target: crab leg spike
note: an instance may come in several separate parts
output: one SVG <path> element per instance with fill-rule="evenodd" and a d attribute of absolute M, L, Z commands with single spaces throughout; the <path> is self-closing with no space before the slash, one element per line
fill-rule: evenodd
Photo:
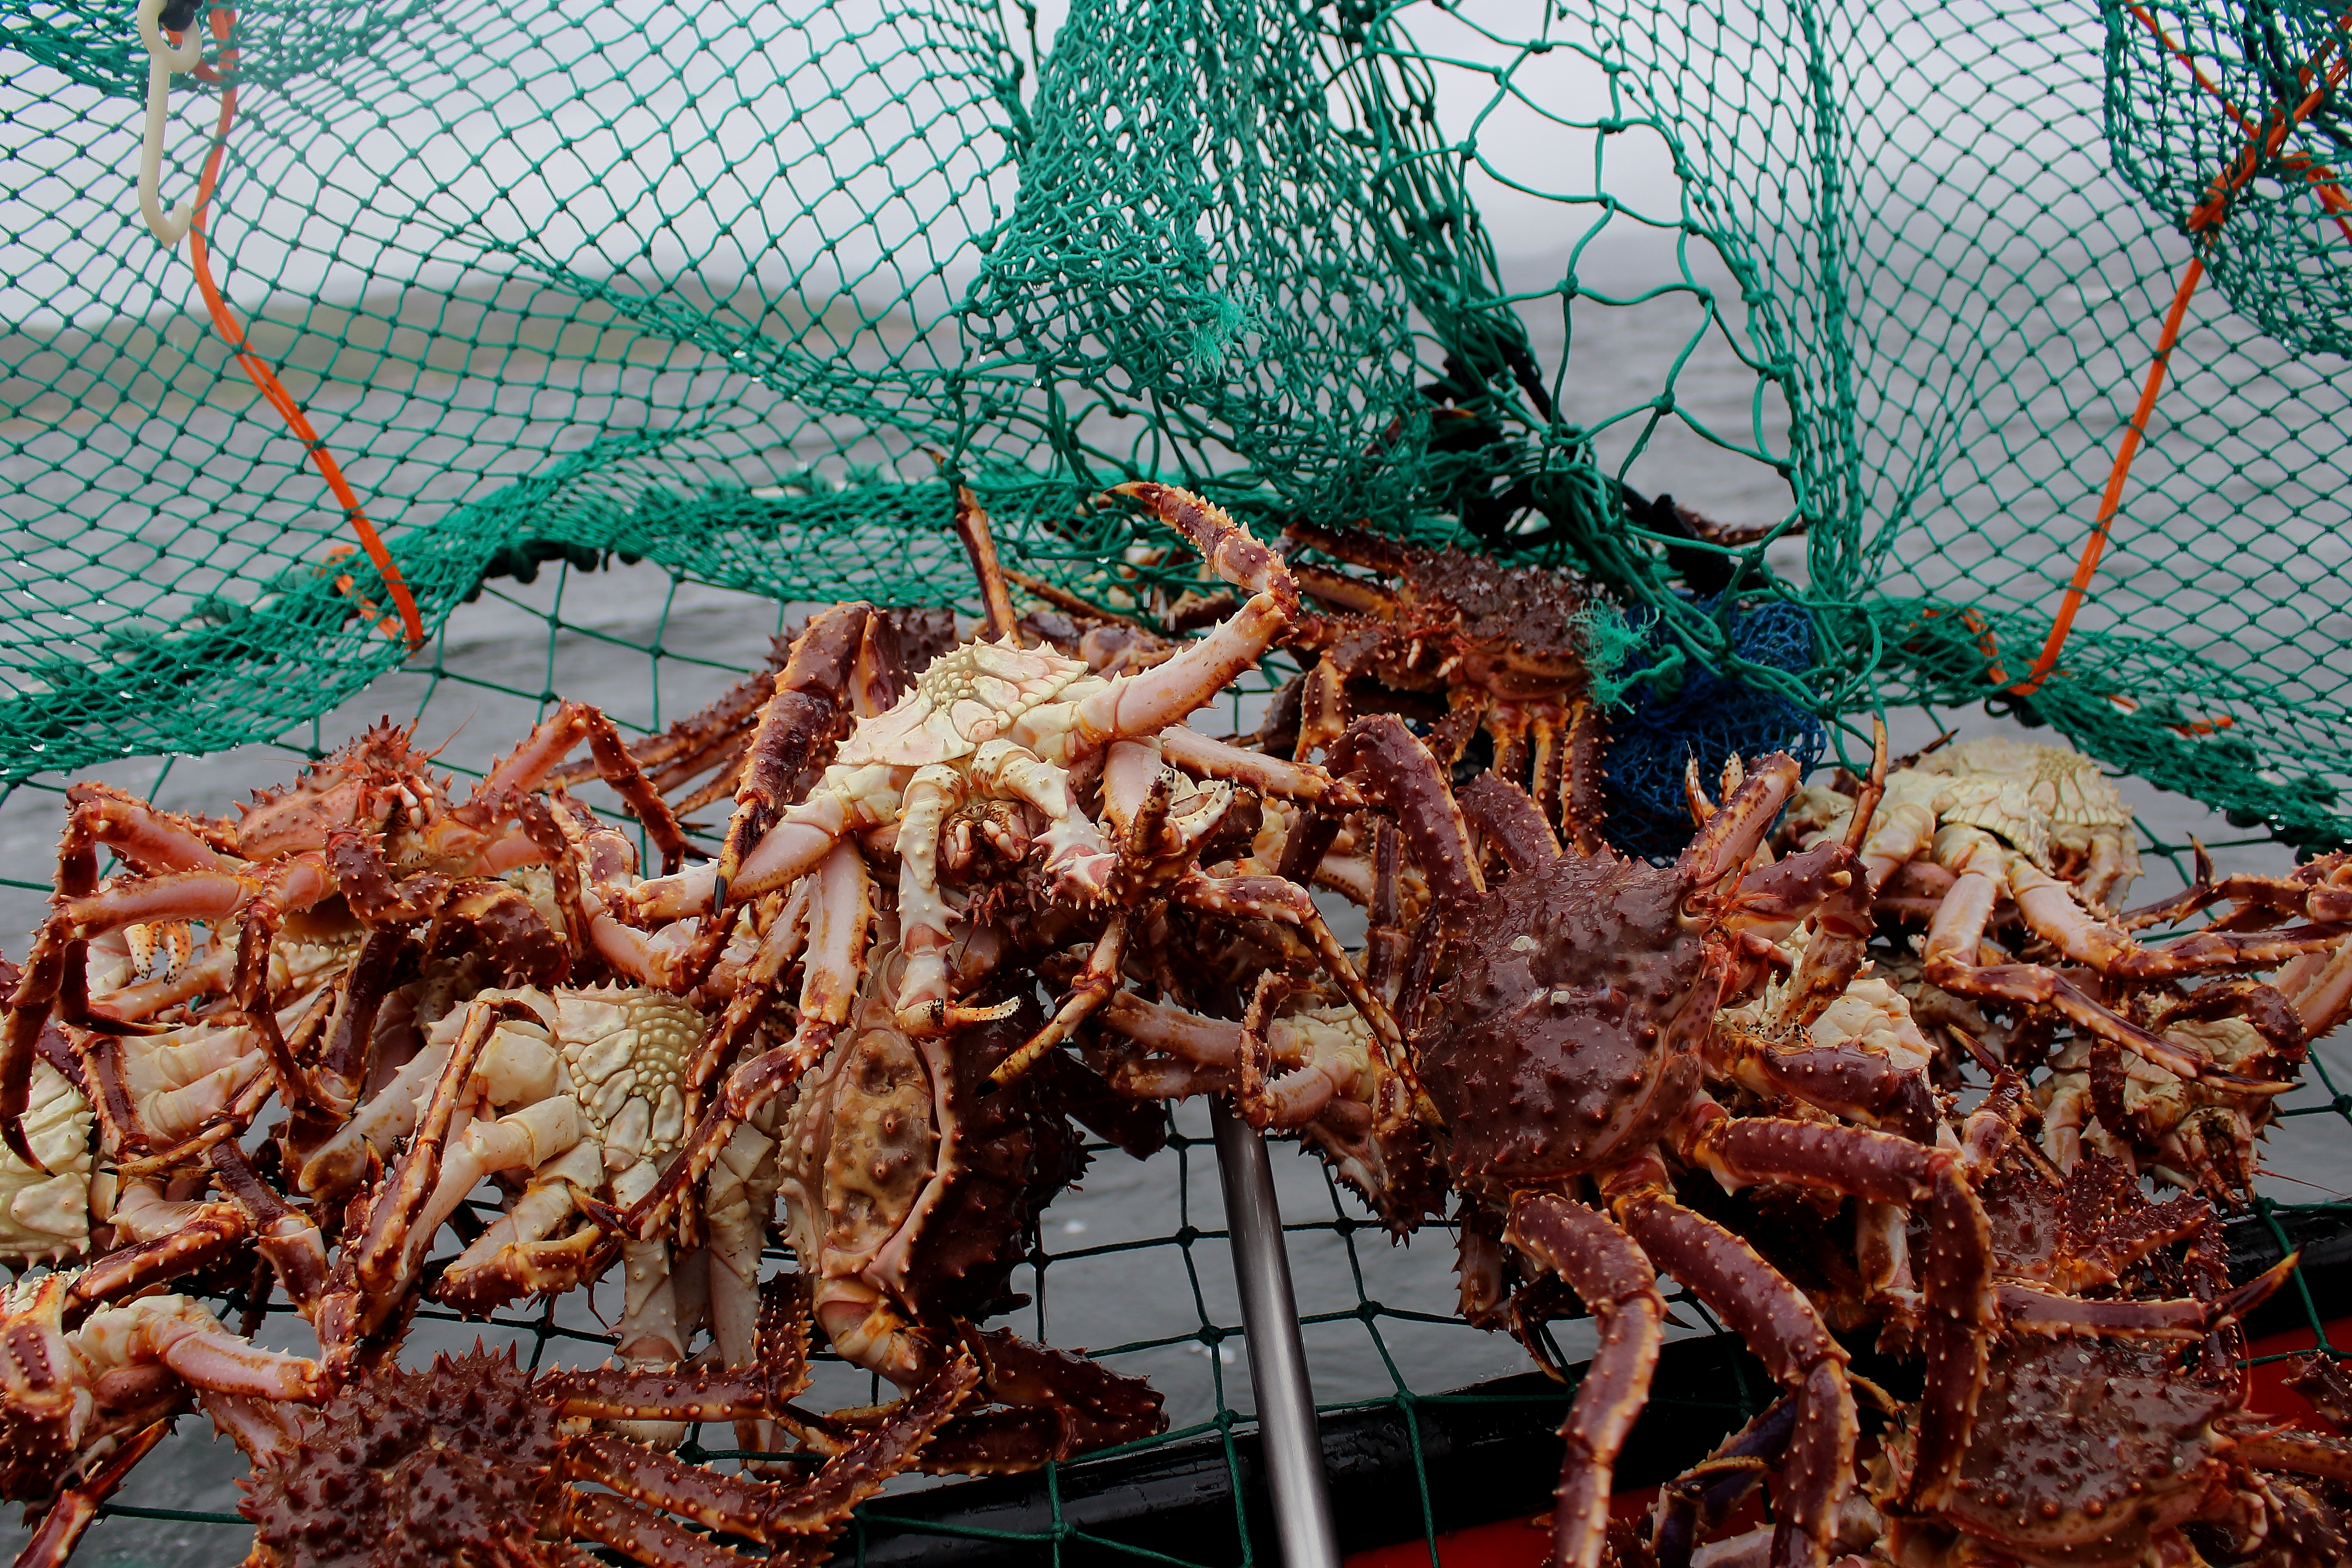
<path fill-rule="evenodd" d="M 775 678 L 772 693 L 760 713 L 719 860 L 718 876 L 731 885 L 740 878 L 745 857 L 765 838 L 789 804 L 792 787 L 841 733 L 846 720 L 846 700 L 852 672 L 873 623 L 880 619 L 867 604 L 857 602 L 835 606 L 814 617 L 794 645 L 784 668 Z"/>
<path fill-rule="evenodd" d="M 1126 910 L 1115 912 L 1090 951 L 1087 960 L 1053 1020 L 997 1066 L 977 1091 L 983 1096 L 993 1093 L 1017 1079 L 1048 1051 L 1057 1047 L 1105 1004 L 1119 984 L 1128 919 Z"/>
<path fill-rule="evenodd" d="M 955 491 L 953 527 L 971 562 L 981 590 L 987 620 L 986 637 L 1001 641 L 1015 641 L 1015 616 L 992 532 L 988 514 L 969 487 L 959 484 Z"/>
<path fill-rule="evenodd" d="M 1634 1241 L 1601 1214 L 1554 1194 L 1519 1196 L 1512 1205 L 1504 1238 L 1537 1266 L 1566 1281 L 1598 1320 L 1601 1338 L 1561 1431 L 1567 1450 L 1556 1496 L 1553 1562 L 1557 1568 L 1595 1568 L 1601 1557 L 1614 1463 L 1646 1397 L 1663 1336 L 1665 1307 L 1655 1284 L 1656 1270 Z"/>
<path fill-rule="evenodd" d="M 566 1370 L 543 1375 L 537 1385 L 541 1394 L 557 1403 L 565 1416 L 604 1420 L 664 1420 L 698 1423 L 765 1413 L 770 1407 L 769 1384 L 756 1369 L 650 1371 L 610 1366 Z"/>
<path fill-rule="evenodd" d="M 1765 1363 L 1774 1379 L 1799 1396 L 1800 1418 L 1783 1468 L 1785 1507 L 1801 1539 L 1810 1539 L 1817 1561 L 1834 1526 L 1837 1505 L 1850 1483 L 1858 1418 L 1843 1371 L 1847 1357 L 1806 1298 L 1740 1238 L 1666 1196 L 1662 1164 L 1647 1155 L 1608 1183 L 1612 1209 L 1636 1244 L 1735 1330 Z"/>
<path fill-rule="evenodd" d="M 82 1482 L 63 1491 L 44 1514 L 37 1531 L 15 1560 L 15 1568 L 63 1568 L 104 1502 L 117 1491 L 131 1471 L 171 1431 L 173 1421 L 159 1421 L 124 1440 L 104 1465 Z"/>

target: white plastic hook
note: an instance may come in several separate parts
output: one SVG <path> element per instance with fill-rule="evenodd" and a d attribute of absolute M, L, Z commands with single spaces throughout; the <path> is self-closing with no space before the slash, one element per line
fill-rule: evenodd
<path fill-rule="evenodd" d="M 168 247 L 175 246 L 187 232 L 193 220 L 193 207 L 184 197 L 167 215 L 161 206 L 160 180 L 171 79 L 174 72 L 191 72 L 202 62 L 200 30 L 191 26 L 176 48 L 165 38 L 160 24 L 164 0 L 139 0 L 136 16 L 140 37 L 151 58 L 144 130 L 136 180 L 142 216 L 160 242 Z"/>

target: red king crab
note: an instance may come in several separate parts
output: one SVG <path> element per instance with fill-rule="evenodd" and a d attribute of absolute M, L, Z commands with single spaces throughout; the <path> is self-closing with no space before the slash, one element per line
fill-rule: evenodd
<path fill-rule="evenodd" d="M 753 1562 L 821 1563 L 852 1509 L 910 1461 L 979 1381 L 971 1359 L 959 1356 L 845 1452 L 794 1486 L 696 1468 L 590 1424 L 591 1420 L 629 1423 L 725 1420 L 778 1410 L 805 1384 L 805 1339 L 795 1297 L 774 1291 L 761 1315 L 756 1367 L 670 1373 L 594 1369 L 531 1373 L 518 1368 L 512 1352 L 436 1357 L 429 1371 L 382 1364 L 360 1369 L 313 1409 L 215 1399 L 208 1407 L 254 1462 L 242 1510 L 257 1527 L 247 1568 L 482 1564 L 575 1568 L 595 1561 L 574 1542 L 589 1543 L 650 1568 L 717 1568 Z M 769 1547 L 759 1559 L 731 1550 L 714 1534 Z"/>
<path fill-rule="evenodd" d="M 2127 807 L 2085 758 L 2062 749 L 2005 742 L 1968 742 L 1893 773 L 1859 849 L 1874 896 L 1905 886 L 1897 907 L 1927 916 L 1921 978 L 1944 994 L 2070 1024 L 2083 1039 L 2134 1055 L 2161 1072 L 2237 1102 L 2242 1112 L 2292 1083 L 2251 1077 L 2221 1057 L 2265 1068 L 2292 1065 L 2313 1031 L 2334 1027 L 2352 1001 L 2352 869 L 2339 887 L 2331 863 L 2283 879 L 2202 877 L 2188 895 L 2116 921 L 2103 918 L 2100 899 L 2116 896 L 2137 872 Z M 2206 929 L 2149 946 L 2133 940 L 2131 929 L 2230 900 L 2237 910 Z M 2013 962 L 1986 940 L 1998 907 L 2011 908 L 2030 937 L 2049 948 L 2049 962 Z M 1853 837 L 1853 805 L 1819 793 L 1806 802 L 1809 843 Z M 2239 1019 L 2273 1042 L 2272 1053 L 2205 1038 L 2195 1026 Z M 2284 966 L 2276 986 L 2243 978 L 2216 980 L 2189 993 L 2184 981 Z M 2294 914 L 2307 923 L 2282 928 L 2277 921 Z M 2061 872 L 2080 872 L 2082 889 L 2063 879 Z"/>
<path fill-rule="evenodd" d="M 815 1321 L 842 1356 L 904 1387 L 918 1387 L 961 1342 L 980 1356 L 985 1395 L 1005 1407 L 960 1415 L 944 1430 L 926 1468 L 1017 1469 L 1164 1430 L 1161 1397 L 1142 1381 L 1001 1334 L 961 1334 L 955 1325 L 995 1310 L 1034 1235 L 1034 1215 L 1086 1160 L 1068 1124 L 1044 1106 L 1043 1084 L 1024 1077 L 1002 1093 L 983 1094 L 990 1072 L 1043 1021 L 1034 1000 L 948 1038 L 907 1031 L 896 994 L 906 967 L 888 915 L 845 1038 L 804 1079 L 774 1129 L 787 1234 L 814 1293 Z M 815 1442 L 840 1429 L 803 1422 L 803 1436 Z"/>
<path fill-rule="evenodd" d="M 625 1221 L 631 1234 L 646 1235 L 751 1113 L 812 1068 L 845 1026 L 861 982 L 870 889 L 864 855 L 896 853 L 901 973 L 896 984 L 899 1027 L 910 1036 L 931 1037 L 1003 1016 L 1011 1004 L 974 1009 L 954 996 L 949 968 L 960 916 L 941 882 L 942 834 L 971 806 L 996 802 L 1008 809 L 986 823 L 1038 878 L 1048 899 L 1100 921 L 1085 967 L 1058 1012 L 994 1070 L 991 1082 L 1007 1084 L 1076 1028 L 1114 991 L 1132 909 L 1155 897 L 1219 913 L 1285 920 L 1307 933 L 1336 982 L 1370 1015 L 1388 1022 L 1301 888 L 1264 879 L 1217 879 L 1200 873 L 1192 853 L 1219 824 L 1238 784 L 1306 801 L 1355 802 L 1321 771 L 1240 751 L 1189 731 L 1179 721 L 1254 663 L 1296 614 L 1297 592 L 1281 561 L 1213 505 L 1171 487 L 1139 482 L 1117 488 L 1192 542 L 1214 570 L 1252 596 L 1205 637 L 1150 668 L 1107 679 L 1049 649 L 1019 646 L 1000 581 L 991 586 L 992 610 L 1006 635 L 963 645 L 937 658 L 887 712 L 858 720 L 805 800 L 787 806 L 774 791 L 753 802 L 747 787 L 718 860 L 638 886 L 616 900 L 630 919 L 648 923 L 700 915 L 730 929 L 740 905 L 803 888 L 810 931 L 799 1022 L 792 1039 L 738 1065 L 698 1123 L 687 1162 Z M 756 1019 L 751 1004 L 799 946 L 798 926 L 776 920 L 720 1032 L 729 1045 L 705 1050 L 697 1067 L 715 1075 Z M 808 752 L 803 728 L 771 715 L 746 775 L 788 774 L 763 758 Z M 1103 824 L 1080 805 L 1076 785 L 1098 780 Z M 974 538 L 985 537 L 976 507 L 959 513 Z"/>
<path fill-rule="evenodd" d="M 1321 656 L 1280 696 L 1261 742 L 1276 742 L 1295 729 L 1294 752 L 1301 759 L 1338 740 L 1356 711 L 1441 698 L 1424 716 L 1438 721 L 1429 742 L 1441 764 L 1451 768 L 1481 726 L 1492 737 L 1495 773 L 1526 788 L 1563 835 L 1588 851 L 1598 844 L 1603 812 L 1600 777 L 1601 718 L 1586 696 L 1584 588 L 1560 571 L 1502 565 L 1479 555 L 1407 545 L 1355 530 L 1300 523 L 1287 528 L 1286 538 L 1346 563 L 1370 569 L 1386 581 L 1294 563 L 1300 591 L 1339 612 L 1305 620 L 1287 638 L 1288 646 Z"/>
<path fill-rule="evenodd" d="M 1489 889 L 1435 760 L 1393 718 L 1360 721 L 1334 751 L 1333 771 L 1353 771 L 1397 818 L 1439 901 L 1412 958 L 1401 1008 L 1454 1185 L 1465 1194 L 1465 1299 L 1478 1308 L 1481 1237 L 1514 1248 L 1529 1276 L 1558 1275 L 1600 1320 L 1601 1345 L 1570 1411 L 1555 1537 L 1560 1563 L 1591 1565 L 1602 1549 L 1611 1466 L 1647 1385 L 1664 1311 L 1654 1278 L 1662 1266 L 1740 1332 L 1797 1400 L 1775 1559 L 1819 1562 L 1851 1478 L 1856 1425 L 1843 1352 L 1807 1298 L 1738 1237 L 1675 1200 L 1666 1155 L 1734 1187 L 1767 1181 L 1813 1186 L 1924 1216 L 1918 1286 L 1930 1419 L 1907 1482 L 1923 1500 L 1942 1496 L 1959 1463 L 1958 1420 L 1974 1403 L 2000 1315 L 1986 1216 L 1972 1187 L 1967 1146 L 1939 1146 L 1835 1118 L 1884 1098 L 1857 1090 L 1900 1069 L 1869 1050 L 1799 1052 L 1780 1063 L 1782 1091 L 1827 1111 L 1829 1120 L 1727 1113 L 1701 1087 L 1717 1014 L 1788 961 L 1763 933 L 1811 913 L 1817 927 L 1790 984 L 1800 1002 L 1784 1015 L 1800 1026 L 1828 1010 L 1859 966 L 1871 921 L 1856 831 L 1776 864 L 1750 865 L 1801 771 L 1783 754 L 1756 762 L 1671 868 L 1559 848 L 1529 802 L 1490 798 L 1477 814 L 1507 873 Z M 1412 975 L 1432 970 L 1431 943 L 1455 948 L 1452 976 L 1420 1004 Z M 2066 1299 L 2029 1292 L 2035 1310 L 2057 1323 L 2072 1310 Z"/>
<path fill-rule="evenodd" d="M 80 784 L 70 788 L 53 911 L 37 933 L 0 1042 L 0 1142 L 34 1163 L 22 1122 L 40 1031 L 53 1013 L 66 1026 L 113 1035 L 145 1033 L 152 1026 L 98 1012 L 89 994 L 86 952 L 91 939 L 129 927 L 197 921 L 239 933 L 234 945 L 216 936 L 215 960 L 227 965 L 226 990 L 264 1044 L 279 1092 L 289 1107 L 313 1107 L 332 1121 L 351 1108 L 295 1060 L 280 1030 L 270 980 L 274 938 L 289 917 L 345 894 L 362 921 L 466 929 L 522 965 L 561 952 L 530 902 L 498 876 L 548 851 L 515 813 L 541 779 L 583 741 L 669 859 L 682 857 L 686 845 L 673 816 L 629 758 L 608 719 L 585 704 L 564 704 L 494 767 L 464 802 L 453 802 L 405 731 L 383 724 L 305 772 L 290 788 L 260 797 L 236 823 L 170 814 L 105 785 Z M 103 846 L 138 873 L 100 888 L 96 853 Z M 331 858 L 329 846 L 340 830 L 343 851 Z"/>
<path fill-rule="evenodd" d="M 22 1568 L 62 1564 L 106 1499 L 166 1433 L 193 1394 L 277 1401 L 316 1400 L 324 1388 L 312 1362 L 256 1348 L 223 1326 L 200 1303 L 178 1295 L 139 1295 L 173 1271 L 172 1264 L 155 1267 L 152 1249 L 130 1259 L 119 1254 L 98 1269 L 50 1273 L 16 1283 L 0 1295 L 0 1497 L 47 1507 L 32 1540 L 16 1560 Z M 137 1297 L 124 1305 L 103 1304 L 124 1295 Z"/>
<path fill-rule="evenodd" d="M 1996 1339 L 1974 1411 L 1931 1419 L 1908 1410 L 1870 1469 L 1871 1489 L 1889 1525 L 1880 1552 L 1899 1568 L 2023 1563 L 2054 1568 L 2133 1568 L 2207 1563 L 2312 1568 L 2342 1561 L 2342 1517 L 2326 1497 L 2352 1483 L 2352 1447 L 2328 1436 L 2287 1431 L 2244 1412 L 2243 1336 L 2231 1325 L 2285 1279 L 2294 1258 L 2231 1290 L 2214 1214 L 2200 1197 L 2149 1204 L 2125 1166 L 2093 1156 L 2063 1178 L 2016 1144 L 1982 1184 L 2001 1270 L 2007 1330 Z M 1914 1476 L 1922 1442 L 1958 1441 L 1960 1460 L 1948 1486 L 1924 1499 Z M 2051 1300 L 2084 1291 L 2057 1318 L 2043 1310 Z M 2149 1293 L 2187 1288 L 2189 1299 L 2154 1299 Z"/>

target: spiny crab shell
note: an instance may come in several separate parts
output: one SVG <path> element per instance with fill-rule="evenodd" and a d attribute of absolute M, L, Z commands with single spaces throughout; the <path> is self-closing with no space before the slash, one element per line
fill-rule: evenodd
<path fill-rule="evenodd" d="M 1025 1079 L 1005 1094 L 977 1094 L 989 1071 L 1043 1021 L 1033 1002 L 1004 1019 L 966 1027 L 951 1038 L 911 1034 L 896 1018 L 898 986 L 907 962 L 896 946 L 885 946 L 873 958 L 869 983 L 842 1043 L 803 1082 L 776 1134 L 788 1230 L 803 1269 L 815 1279 L 817 1321 L 838 1340 L 877 1292 L 918 1316 L 936 1310 L 984 1312 L 1020 1260 L 1035 1211 L 1086 1163 L 1077 1142 L 1060 1119 L 1035 1110 Z"/>
<path fill-rule="evenodd" d="M 1567 855 L 1512 879 L 1493 893 L 1467 935 L 1456 975 L 1433 997 L 1434 1010 L 1416 1041 L 1422 1079 L 1450 1130 L 1450 1160 L 1457 1180 L 1476 1188 L 1554 1180 L 1652 1144 L 1700 1084 L 1700 1047 L 1713 1025 L 1720 987 L 1707 984 L 1711 921 L 1687 908 L 1696 886 L 1678 868 L 1658 868 L 1604 850 L 1596 856 Z"/>
<path fill-rule="evenodd" d="M 2153 1538 L 2199 1515 L 2223 1473 L 2230 1439 L 2216 1425 L 2234 1404 L 2227 1392 L 2180 1373 L 2162 1347 L 2108 1339 L 2017 1338 L 2005 1341 L 1993 1355 L 1952 1498 L 1942 1511 L 1948 1523 L 2021 1561 L 2057 1568 L 2122 1568 L 2147 1561 Z M 1899 1527 L 1892 1543 L 1896 1563 L 1939 1563 L 1937 1528 Z M 1906 1466 L 1916 1433 L 1894 1434 L 1874 1489 L 1892 1499 L 1886 1482 Z"/>
<path fill-rule="evenodd" d="M 541 1552 L 534 1539 L 540 1520 L 558 1506 L 562 1479 L 555 1471 L 565 1444 L 558 1407 L 535 1394 L 532 1377 L 507 1355 L 477 1352 L 421 1373 L 389 1365 L 372 1371 L 343 1397 L 323 1407 L 291 1464 L 257 1467 L 238 1510 L 257 1525 L 255 1558 L 288 1568 L 366 1563 L 402 1568 L 482 1562 L 533 1563 L 578 1558 Z"/>
<path fill-rule="evenodd" d="M 519 1001 L 550 1024 L 545 1027 L 514 1017 L 501 1021 L 489 1048 L 530 1042 L 551 1047 L 562 1064 L 551 1092 L 572 1094 L 593 1128 L 614 1179 L 617 1202 L 633 1202 L 652 1185 L 660 1165 L 680 1146 L 686 1132 L 685 1069 L 708 1025 L 703 1015 L 678 996 L 646 987 L 604 985 L 589 988 L 490 990 L 479 994 L 484 1001 Z M 452 1013 L 436 1027 L 436 1035 L 453 1037 L 463 1014 Z"/>
<path fill-rule="evenodd" d="M 1073 685 L 1084 679 L 1091 689 L 1105 683 L 1082 661 L 1063 657 L 1049 647 L 1024 648 L 985 640 L 959 646 L 938 657 L 918 678 L 913 691 L 884 713 L 860 723 L 837 752 L 838 763 L 851 767 L 877 764 L 905 768 L 954 761 L 972 754 L 983 742 L 1007 736 L 1024 715 L 1064 696 Z"/>

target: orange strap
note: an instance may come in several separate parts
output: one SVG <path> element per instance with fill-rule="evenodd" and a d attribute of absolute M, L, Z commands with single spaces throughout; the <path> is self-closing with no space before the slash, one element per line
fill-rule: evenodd
<path fill-rule="evenodd" d="M 209 268 L 205 228 L 206 209 L 219 174 L 235 109 L 236 89 L 232 71 L 236 50 L 225 47 L 218 57 L 223 88 L 215 141 L 202 170 L 188 236 L 189 253 L 199 288 L 217 332 L 234 349 L 236 360 L 261 395 L 275 408 L 304 447 L 343 510 L 361 545 L 381 574 L 394 600 L 412 653 L 422 647 L 425 637 L 419 611 L 410 589 L 330 450 L 268 364 L 247 349 L 245 331 L 219 292 Z M 231 11 L 217 8 L 210 14 L 215 38 L 226 45 L 235 16 Z"/>
<path fill-rule="evenodd" d="M 2006 689 L 2021 697 L 2036 691 L 2053 669 L 2107 543 L 2131 467 L 2141 444 L 2189 304 L 2204 273 L 2202 257 L 2193 253 L 2165 320 L 2137 409 L 2122 438 L 2092 531 L 2040 654 L 2027 676 Z M 2215 178 L 2204 202 L 2188 215 L 2185 225 L 2194 244 L 2221 223 L 2234 196 L 2252 179 L 2264 157 L 2275 154 L 2288 134 L 2344 79 L 2347 62 L 2340 58 L 2326 68 L 2325 80 L 2285 117 L 2266 128 L 2252 124 L 2209 80 L 2142 5 L 2133 5 L 2132 13 L 2182 62 L 2250 136 L 2245 151 Z M 2352 207 L 2326 168 L 2302 158 L 2299 164 L 2322 203 L 2350 239 L 2352 232 L 2345 216 Z M 2336 47 L 2352 14 L 2348 12 L 2310 63 L 2299 72 L 2302 83 L 2308 86 L 2327 53 Z M 2003 676 L 1996 662 L 1991 672 L 1996 682 Z"/>

